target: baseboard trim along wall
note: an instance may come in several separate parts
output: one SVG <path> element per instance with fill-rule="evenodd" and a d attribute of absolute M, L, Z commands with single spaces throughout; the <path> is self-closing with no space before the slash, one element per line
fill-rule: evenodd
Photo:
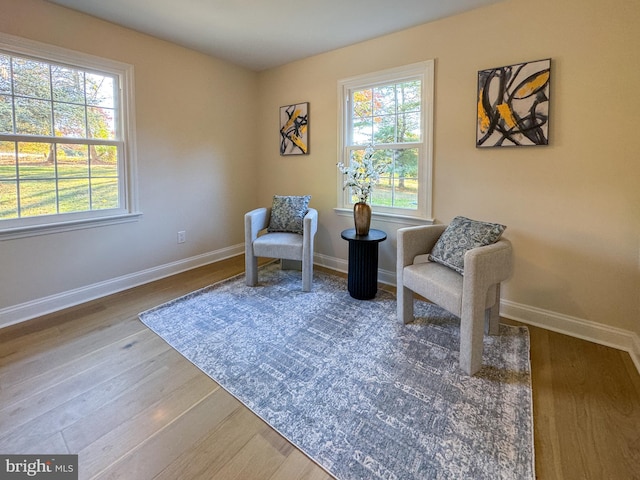
<path fill-rule="evenodd" d="M 80 288 L 2 309 L 0 309 L 0 328 L 21 322 L 147 283 L 244 253 L 244 243 L 234 246 L 181 260 Z M 502 299 L 500 312 L 501 316 L 524 323 L 618 349 L 629 353 L 639 373 L 640 371 L 640 336 L 633 332 L 575 317 Z M 313 257 L 315 264 L 342 272 L 348 272 L 348 260 L 317 254 Z M 379 282 L 391 285 L 396 285 L 395 272 L 380 269 L 378 276 Z"/>
<path fill-rule="evenodd" d="M 210 252 L 145 270 L 107 280 L 87 286 L 1 309 L 0 310 L 0 328 L 15 324 L 102 297 L 199 267 L 244 253 L 244 243 L 230 247 Z"/>
<path fill-rule="evenodd" d="M 546 329 L 628 352 L 638 371 L 640 374 L 640 336 L 630 331 L 559 313 L 501 299 L 500 316 L 531 325 Z M 348 261 L 321 255 L 315 255 L 315 263 L 319 265 L 346 273 L 348 269 Z M 395 272 L 379 269 L 378 278 L 379 282 L 395 286 L 397 282 Z"/>
<path fill-rule="evenodd" d="M 500 316 L 559 333 L 582 339 L 628 352 L 638 371 L 640 374 L 640 336 L 634 332 L 555 312 L 513 302 L 501 299 Z"/>

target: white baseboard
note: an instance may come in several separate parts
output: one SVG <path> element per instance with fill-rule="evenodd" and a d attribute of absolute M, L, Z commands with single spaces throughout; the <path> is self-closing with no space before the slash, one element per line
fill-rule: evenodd
<path fill-rule="evenodd" d="M 45 297 L 6 308 L 0 309 L 0 328 L 15 324 L 53 312 L 112 294 L 182 272 L 244 253 L 244 243 L 230 247 L 210 252 L 174 262 L 104 281 L 98 283 Z"/>
<path fill-rule="evenodd" d="M 147 283 L 185 271 L 238 255 L 244 253 L 244 243 L 234 246 L 181 260 L 142 271 L 108 280 L 84 287 L 5 308 L 0 309 L 0 328 L 8 326 Z M 583 319 L 506 300 L 501 300 L 500 316 L 618 349 L 629 353 L 636 367 L 640 373 L 640 336 L 634 332 L 609 326 Z M 315 264 L 347 273 L 349 261 L 316 253 L 314 260 Z M 395 272 L 379 269 L 379 281 L 391 285 L 397 284 Z"/>
<path fill-rule="evenodd" d="M 629 353 L 639 373 L 640 373 L 640 336 L 634 332 L 555 312 L 505 300 L 501 300 L 500 315 L 506 318 L 589 341 L 618 349 Z M 348 269 L 348 261 L 322 255 L 315 255 L 315 263 L 319 265 L 346 273 Z M 395 272 L 379 269 L 379 281 L 391 285 L 396 285 L 396 277 Z"/>
<path fill-rule="evenodd" d="M 348 261 L 346 260 L 315 253 L 314 256 L 314 264 L 344 273 L 348 273 Z"/>
<path fill-rule="evenodd" d="M 640 374 L 640 336 L 634 332 L 555 312 L 513 302 L 501 299 L 500 316 L 563 334 L 582 339 L 628 352 L 638 371 Z"/>
<path fill-rule="evenodd" d="M 345 273 L 348 273 L 348 261 L 341 259 L 318 254 L 314 254 L 314 264 Z M 378 269 L 378 282 L 395 286 L 396 284 L 396 276 L 395 272 L 382 269 Z"/>

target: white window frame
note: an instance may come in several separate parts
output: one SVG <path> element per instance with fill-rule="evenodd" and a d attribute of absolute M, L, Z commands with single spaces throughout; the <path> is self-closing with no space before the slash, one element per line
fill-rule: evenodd
<path fill-rule="evenodd" d="M 348 165 L 349 158 L 352 147 L 348 141 L 351 137 L 350 101 L 351 103 L 351 91 L 419 78 L 422 82 L 422 122 L 421 142 L 408 144 L 417 147 L 419 152 L 418 177 L 418 209 L 404 209 L 396 207 L 388 207 L 372 206 L 372 211 L 374 216 L 384 217 L 390 220 L 432 220 L 433 121 L 434 101 L 434 59 L 426 61 L 372 73 L 360 75 L 338 81 L 338 161 Z M 344 214 L 351 214 L 353 207 L 349 190 L 343 190 L 344 176 L 338 172 L 337 179 L 337 205 L 336 212 Z"/>
<path fill-rule="evenodd" d="M 122 146 L 119 150 L 119 161 L 118 170 L 120 204 L 119 208 L 47 215 L 0 220 L 0 240 L 6 240 L 25 237 L 133 221 L 139 219 L 136 172 L 135 119 L 134 86 L 134 69 L 131 65 L 11 35 L 0 33 L 0 49 L 10 54 L 30 57 L 47 62 L 65 64 L 76 68 L 114 75 L 117 79 L 119 90 L 115 120 L 121 133 Z"/>

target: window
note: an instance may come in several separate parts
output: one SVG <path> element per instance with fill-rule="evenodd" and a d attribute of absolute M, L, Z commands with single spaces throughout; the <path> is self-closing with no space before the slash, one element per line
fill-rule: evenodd
<path fill-rule="evenodd" d="M 121 220 L 134 212 L 132 135 L 129 129 L 132 101 L 129 89 L 132 85 L 132 67 L 119 63 L 3 35 L 0 39 L 0 235 L 4 238 L 86 226 L 88 222 Z"/>
<path fill-rule="evenodd" d="M 362 158 L 367 148 L 373 150 L 373 163 L 381 166 L 382 173 L 370 200 L 374 213 L 424 218 L 431 218 L 432 123 L 433 113 L 433 80 L 434 62 L 429 61 L 339 81 L 340 115 L 340 133 L 339 160 L 346 165 L 352 160 Z M 339 177 L 338 208 L 350 208 L 356 200 L 352 192 L 343 190 L 343 178 Z"/>

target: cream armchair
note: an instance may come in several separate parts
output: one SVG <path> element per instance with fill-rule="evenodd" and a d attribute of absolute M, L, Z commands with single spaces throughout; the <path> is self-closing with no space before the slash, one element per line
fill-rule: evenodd
<path fill-rule="evenodd" d="M 447 266 L 429 260 L 429 255 L 445 230 L 447 225 L 431 225 L 399 229 L 397 235 L 397 318 L 405 324 L 414 320 L 414 292 L 461 318 L 460 335 L 460 368 L 469 375 L 473 375 L 480 369 L 482 362 L 484 332 L 494 335 L 499 333 L 500 284 L 509 277 L 512 271 L 512 245 L 507 239 L 501 239 L 489 245 L 473 248 L 464 253 L 464 269 L 462 274 Z"/>
<path fill-rule="evenodd" d="M 255 286 L 258 282 L 258 272 L 257 257 L 281 258 L 283 269 L 292 264 L 286 260 L 300 261 L 302 272 L 302 290 L 307 292 L 311 290 L 313 274 L 314 239 L 318 226 L 318 211 L 310 207 L 302 220 L 302 233 L 282 232 L 272 232 L 258 235 L 270 226 L 271 208 L 258 208 L 245 214 L 244 220 L 245 224 L 245 251 L 246 285 Z"/>

